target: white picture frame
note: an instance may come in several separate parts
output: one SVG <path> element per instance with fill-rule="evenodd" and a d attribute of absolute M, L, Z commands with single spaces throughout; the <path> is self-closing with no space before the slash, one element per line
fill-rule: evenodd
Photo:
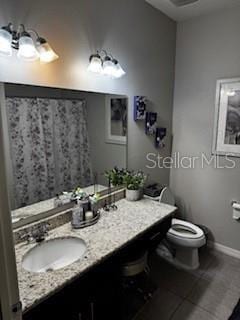
<path fill-rule="evenodd" d="M 222 156 L 226 155 L 236 157 L 240 157 L 240 78 L 233 78 L 231 79 L 222 79 L 217 81 L 215 111 L 214 131 L 212 152 L 214 155 L 218 155 Z"/>
<path fill-rule="evenodd" d="M 127 141 L 127 124 L 128 102 L 128 97 L 123 95 L 107 95 L 106 98 L 105 110 L 106 116 L 106 143 L 126 145 Z M 115 121 L 114 119 L 115 116 Z"/>

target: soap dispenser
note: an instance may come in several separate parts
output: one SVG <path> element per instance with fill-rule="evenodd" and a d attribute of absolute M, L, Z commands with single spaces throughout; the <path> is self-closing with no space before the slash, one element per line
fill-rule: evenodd
<path fill-rule="evenodd" d="M 60 198 L 59 194 L 57 194 L 55 199 L 54 200 L 54 207 L 57 208 L 62 206 L 63 204 L 62 205 L 62 200 Z"/>
<path fill-rule="evenodd" d="M 73 229 L 77 229 L 80 228 L 84 219 L 84 210 L 82 206 L 80 205 L 80 201 L 78 200 L 77 199 L 74 208 L 73 206 L 72 213 L 72 218 L 71 222 Z"/>

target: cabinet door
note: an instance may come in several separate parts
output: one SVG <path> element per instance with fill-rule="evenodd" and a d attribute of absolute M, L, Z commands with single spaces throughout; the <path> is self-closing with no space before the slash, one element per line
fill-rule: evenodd
<path fill-rule="evenodd" d="M 4 129 L 5 125 L 5 101 L 4 84 L 0 82 L 0 296 L 1 312 L 2 320 L 22 320 L 22 315 L 21 304 L 19 299 L 19 295 L 17 275 L 14 245 L 11 221 L 11 217 L 9 203 L 6 173 L 6 161 L 5 154 L 6 140 L 5 140 L 7 133 Z"/>

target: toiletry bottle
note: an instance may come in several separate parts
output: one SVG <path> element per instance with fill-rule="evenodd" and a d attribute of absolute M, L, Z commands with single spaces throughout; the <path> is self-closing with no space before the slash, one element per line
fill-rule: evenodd
<path fill-rule="evenodd" d="M 81 224 L 83 220 L 84 211 L 82 206 L 80 205 L 79 200 L 77 200 L 74 207 L 73 206 L 72 213 L 72 218 L 71 223 L 73 228 L 76 229 L 81 227 Z"/>
<path fill-rule="evenodd" d="M 63 206 L 62 205 L 62 200 L 60 198 L 59 194 L 57 194 L 55 199 L 54 200 L 54 206 L 55 208 Z"/>
<path fill-rule="evenodd" d="M 84 210 L 84 212 L 91 210 L 90 209 L 90 203 L 88 198 L 80 200 L 80 203 Z"/>

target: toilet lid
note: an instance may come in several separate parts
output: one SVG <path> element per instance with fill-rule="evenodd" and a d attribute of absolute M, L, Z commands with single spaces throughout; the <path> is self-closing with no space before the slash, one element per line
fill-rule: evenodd
<path fill-rule="evenodd" d="M 204 233 L 200 228 L 193 224 L 182 220 L 177 219 L 173 219 L 172 222 L 172 226 L 168 232 L 172 235 L 177 237 L 187 239 L 185 238 L 192 239 L 196 239 L 200 238 L 204 236 Z"/>
<path fill-rule="evenodd" d="M 165 187 L 162 191 L 160 195 L 159 202 L 174 206 L 175 205 L 175 201 L 174 197 L 169 188 Z"/>

